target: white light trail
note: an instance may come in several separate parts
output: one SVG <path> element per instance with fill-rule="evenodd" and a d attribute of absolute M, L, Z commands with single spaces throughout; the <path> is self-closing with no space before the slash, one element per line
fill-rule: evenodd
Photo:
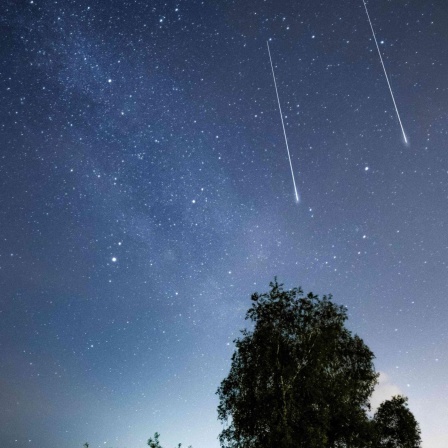
<path fill-rule="evenodd" d="M 397 116 L 401 129 L 405 143 L 407 144 L 408 142 L 402 123 L 393 93 L 389 80 L 385 66 L 379 46 L 377 40 L 372 23 L 370 17 L 365 0 L 363 2 L 367 16 L 372 32 L 377 49 L 384 72 L 386 79 L 391 95 L 396 112 Z"/>
<path fill-rule="evenodd" d="M 267 41 L 267 45 L 269 56 L 274 83 L 278 104 L 284 136 L 291 172 L 294 188 L 296 202 L 299 202 L 299 196 L 296 185 L 292 164 L 289 148 L 285 127 L 283 117 L 279 96 L 277 86 L 271 55 L 269 44 L 269 41 Z"/>

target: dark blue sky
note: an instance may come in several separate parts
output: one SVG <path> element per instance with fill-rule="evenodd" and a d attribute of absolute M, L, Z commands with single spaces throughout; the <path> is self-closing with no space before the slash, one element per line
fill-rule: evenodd
<path fill-rule="evenodd" d="M 0 6 L 0 401 L 0 446 L 5 447 L 79 447 L 88 440 L 92 447 L 139 447 L 157 430 L 165 447 L 180 441 L 198 448 L 218 448 L 217 387 L 229 370 L 234 338 L 242 327 L 251 292 L 264 292 L 275 275 L 288 287 L 300 286 L 319 294 L 332 293 L 336 302 L 349 306 L 349 327 L 359 334 L 376 354 L 376 367 L 382 374 L 375 401 L 398 391 L 408 396 L 411 409 L 421 424 L 424 448 L 445 448 L 448 444 L 448 335 L 446 324 L 448 313 L 448 150 L 448 9 L 445 1 L 373 0 L 367 3 L 409 143 L 405 146 L 362 1 L 180 1 L 176 2 L 104 0 L 3 0 Z M 265 40 L 269 39 L 301 203 L 296 204 Z"/>

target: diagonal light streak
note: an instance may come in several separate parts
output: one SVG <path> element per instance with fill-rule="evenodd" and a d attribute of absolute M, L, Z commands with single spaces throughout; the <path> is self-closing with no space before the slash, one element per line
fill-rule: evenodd
<path fill-rule="evenodd" d="M 278 104 L 281 121 L 283 130 L 286 147 L 290 166 L 294 189 L 295 194 L 296 202 L 299 202 L 299 197 L 296 185 L 292 164 L 289 147 L 285 128 L 283 116 L 279 97 L 275 74 L 269 45 L 269 41 L 267 41 L 267 45 L 269 56 L 272 73 Z"/>
<path fill-rule="evenodd" d="M 385 76 L 391 95 L 401 129 L 405 143 L 407 144 L 408 142 L 402 123 L 399 113 L 398 109 L 393 93 L 389 79 L 387 73 L 380 49 L 377 40 L 373 26 L 370 17 L 365 0 L 363 2 L 367 16 L 372 32 L 377 49 L 384 72 Z"/>

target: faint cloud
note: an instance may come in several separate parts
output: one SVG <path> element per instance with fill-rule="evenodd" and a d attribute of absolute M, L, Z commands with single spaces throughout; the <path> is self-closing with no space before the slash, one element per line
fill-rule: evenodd
<path fill-rule="evenodd" d="M 448 443 L 448 432 L 443 433 L 442 429 L 440 434 L 430 435 L 431 436 L 426 435 L 425 439 L 423 442 L 423 448 L 427 447 L 436 448 L 446 448 L 446 447 Z"/>
<path fill-rule="evenodd" d="M 393 384 L 390 378 L 387 374 L 383 372 L 379 372 L 378 383 L 373 393 L 370 401 L 372 412 L 375 412 L 379 406 L 382 402 L 389 399 L 393 396 L 398 395 L 403 395 L 403 393 L 397 385 Z"/>

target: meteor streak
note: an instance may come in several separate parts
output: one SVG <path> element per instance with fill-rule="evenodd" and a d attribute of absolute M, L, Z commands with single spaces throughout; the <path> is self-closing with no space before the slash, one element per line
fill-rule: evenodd
<path fill-rule="evenodd" d="M 291 172 L 293 182 L 296 201 L 298 204 L 299 200 L 299 196 L 296 185 L 292 164 L 289 148 L 285 127 L 283 117 L 279 96 L 276 81 L 271 55 L 269 44 L 269 41 L 267 41 L 267 45 L 269 56 L 272 73 L 278 104 L 284 136 Z"/>
<path fill-rule="evenodd" d="M 407 144 L 408 142 L 403 126 L 401 120 L 392 90 L 383 60 L 382 56 L 377 40 L 372 23 L 370 17 L 367 7 L 366 1 L 364 0 L 363 1 L 363 2 L 367 16 L 372 32 L 377 49 L 384 72 L 385 76 L 391 95 L 396 112 L 397 116 L 401 129 L 405 143 Z"/>

